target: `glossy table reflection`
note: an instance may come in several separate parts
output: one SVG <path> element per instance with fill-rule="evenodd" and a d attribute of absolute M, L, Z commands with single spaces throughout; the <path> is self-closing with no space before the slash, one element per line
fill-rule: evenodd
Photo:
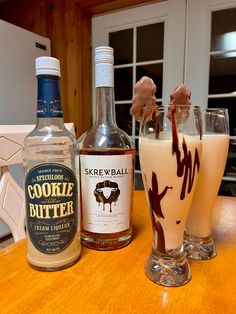
<path fill-rule="evenodd" d="M 213 221 L 214 237 L 216 241 L 218 255 L 215 259 L 207 261 L 190 261 L 193 277 L 187 285 L 176 288 L 167 288 L 156 285 L 147 278 L 144 273 L 144 264 L 151 248 L 151 228 L 145 195 L 143 191 L 135 191 L 134 196 L 134 226 L 135 232 L 134 239 L 130 245 L 120 250 L 109 252 L 102 252 L 83 249 L 80 261 L 72 267 L 62 271 L 51 273 L 44 273 L 32 269 L 26 262 L 26 244 L 24 240 L 16 243 L 7 248 L 0 251 L 0 313 L 73 313 L 126 313 L 236 313 L 236 296 L 235 292 L 236 276 L 236 198 L 224 197 L 218 197 L 214 213 Z"/>

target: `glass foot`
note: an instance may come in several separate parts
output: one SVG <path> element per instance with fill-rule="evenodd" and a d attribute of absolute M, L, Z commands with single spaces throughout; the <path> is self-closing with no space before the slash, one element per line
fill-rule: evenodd
<path fill-rule="evenodd" d="M 153 251 L 148 259 L 145 268 L 145 272 L 148 278 L 158 284 L 165 286 L 175 287 L 183 285 L 190 281 L 191 277 L 191 273 L 189 264 L 185 256 L 185 255 L 179 258 L 175 258 L 171 256 L 158 253 L 153 253 Z"/>
<path fill-rule="evenodd" d="M 206 260 L 214 258 L 216 255 L 216 251 L 214 243 L 211 235 L 207 237 L 202 238 L 189 235 L 185 230 L 184 237 L 184 249 L 187 255 L 187 258 L 189 258 L 197 260 Z"/>

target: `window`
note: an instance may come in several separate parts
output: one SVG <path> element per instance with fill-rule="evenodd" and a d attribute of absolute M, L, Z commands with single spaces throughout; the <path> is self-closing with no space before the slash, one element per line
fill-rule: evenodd
<path fill-rule="evenodd" d="M 150 76 L 158 87 L 156 95 L 159 104 L 167 104 L 172 90 L 179 84 L 185 82 L 192 92 L 192 104 L 207 107 L 225 107 L 229 108 L 231 142 L 229 156 L 224 179 L 228 182 L 236 181 L 235 157 L 236 151 L 236 38 L 236 4 L 232 5 L 232 0 L 182 0 L 176 1 L 170 0 L 104 15 L 93 18 L 93 46 L 107 44 L 113 47 L 115 51 L 115 101 L 117 120 L 118 125 L 133 138 L 136 148 L 135 174 L 136 188 L 142 188 L 138 155 L 138 133 L 139 125 L 129 114 L 134 84 L 144 75 Z"/>
<path fill-rule="evenodd" d="M 229 154 L 225 171 L 224 181 L 234 181 L 236 172 L 236 127 L 236 7 L 228 9 L 213 11 L 211 21 L 211 37 L 209 81 L 208 100 L 208 107 L 227 107 L 229 111 L 230 134 L 231 136 Z M 227 182 L 223 182 L 221 188 L 223 193 L 227 188 L 232 189 L 231 185 Z"/>
<path fill-rule="evenodd" d="M 221 186 L 220 193 L 227 195 L 236 195 L 236 112 L 236 3 L 234 4 L 229 0 L 188 0 L 188 23 L 186 47 L 185 70 L 185 81 L 192 91 L 194 104 L 199 104 L 210 107 L 223 107 L 228 108 L 229 112 L 230 128 L 230 142 L 229 153 L 224 176 Z"/>

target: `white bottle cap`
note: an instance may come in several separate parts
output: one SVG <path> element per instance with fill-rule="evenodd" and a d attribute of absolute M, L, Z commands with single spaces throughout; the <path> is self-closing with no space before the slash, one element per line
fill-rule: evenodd
<path fill-rule="evenodd" d="M 113 65 L 114 61 L 113 52 L 113 48 L 106 46 L 95 47 L 95 87 L 113 87 L 114 85 L 114 76 Z"/>
<path fill-rule="evenodd" d="M 35 62 L 36 70 L 36 76 L 39 75 L 52 75 L 60 77 L 60 61 L 57 59 L 56 58 L 43 56 L 44 57 L 40 57 L 36 58 Z"/>
<path fill-rule="evenodd" d="M 114 63 L 113 51 L 114 51 L 112 47 L 106 46 L 95 47 L 95 64 L 102 63 L 109 63 L 113 65 Z"/>

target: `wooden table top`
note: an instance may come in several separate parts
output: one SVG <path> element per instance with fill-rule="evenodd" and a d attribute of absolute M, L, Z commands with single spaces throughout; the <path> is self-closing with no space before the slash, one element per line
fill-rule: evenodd
<path fill-rule="evenodd" d="M 105 252 L 83 249 L 80 261 L 70 268 L 52 273 L 39 272 L 31 268 L 26 261 L 26 244 L 24 239 L 0 251 L 0 313 L 48 313 L 87 313 L 117 313 L 121 314 L 138 313 L 224 313 L 236 313 L 236 198 L 226 197 L 218 197 L 214 213 L 214 235 L 217 247 L 218 255 L 215 259 L 207 261 L 190 261 L 193 276 L 191 281 L 185 286 L 174 288 L 163 287 L 155 284 L 144 275 L 144 265 L 151 248 L 151 225 L 145 196 L 143 191 L 136 191 L 134 195 L 134 238 L 131 244 L 121 250 Z"/>

